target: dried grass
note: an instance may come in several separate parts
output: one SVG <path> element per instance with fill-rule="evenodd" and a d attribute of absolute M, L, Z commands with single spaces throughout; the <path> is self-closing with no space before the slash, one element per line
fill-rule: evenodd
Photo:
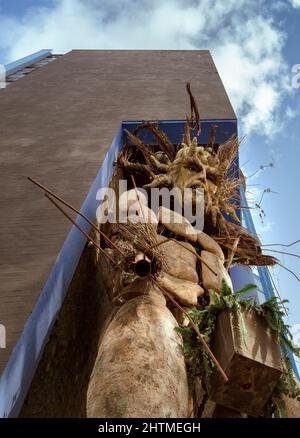
<path fill-rule="evenodd" d="M 153 274 L 157 273 L 167 267 L 166 261 L 162 251 L 158 245 L 156 226 L 150 223 L 133 223 L 129 221 L 125 224 L 120 223 L 116 225 L 116 229 L 123 240 L 129 243 L 129 247 L 133 247 L 136 251 L 132 252 L 128 251 L 127 263 L 133 262 L 134 254 L 138 251 L 142 252 L 151 259 L 152 271 Z"/>
<path fill-rule="evenodd" d="M 257 266 L 272 266 L 276 264 L 277 260 L 275 257 L 264 254 L 262 254 L 260 243 L 257 237 L 251 235 L 246 229 L 242 227 L 232 223 L 228 223 L 229 233 L 225 235 L 217 236 L 212 236 L 216 242 L 222 246 L 230 251 L 235 251 L 234 262 L 244 265 Z M 238 244 L 235 249 L 235 243 L 237 238 L 239 238 Z"/>

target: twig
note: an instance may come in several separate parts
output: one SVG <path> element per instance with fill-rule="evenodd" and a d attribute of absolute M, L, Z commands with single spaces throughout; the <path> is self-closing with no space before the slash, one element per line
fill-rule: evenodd
<path fill-rule="evenodd" d="M 204 348 L 207 353 L 208 354 L 222 376 L 225 382 L 229 380 L 226 374 L 222 368 L 220 364 L 212 352 L 202 335 L 199 330 L 199 329 L 190 316 L 176 301 L 164 288 L 160 286 L 158 282 L 155 279 L 151 278 L 154 283 L 163 293 L 165 295 L 170 299 L 181 312 L 186 315 L 190 322 L 193 328 Z"/>
<path fill-rule="evenodd" d="M 47 193 L 75 212 L 81 216 L 83 218 L 91 225 L 93 229 L 103 236 L 106 241 L 117 251 L 126 259 L 126 255 L 108 238 L 105 233 L 96 226 L 89 218 L 63 199 L 59 196 L 43 185 L 31 177 L 27 177 L 29 181 L 33 182 L 33 183 L 39 187 Z"/>
<path fill-rule="evenodd" d="M 266 165 L 261 165 L 255 172 L 250 175 L 246 177 L 248 179 L 256 175 L 258 172 L 263 170 L 267 168 L 273 168 L 274 166 L 274 164 L 272 163 L 270 163 Z"/>
<path fill-rule="evenodd" d="M 186 87 L 188 93 L 190 98 L 191 116 L 191 122 L 192 128 L 197 128 L 197 135 L 200 135 L 201 131 L 201 127 L 200 118 L 198 107 L 195 99 L 192 93 L 191 88 L 190 82 L 187 82 Z"/>
<path fill-rule="evenodd" d="M 186 116 L 186 119 L 185 128 L 183 141 L 186 145 L 190 145 L 191 143 L 190 129 L 188 116 Z"/>
<path fill-rule="evenodd" d="M 200 256 L 192 250 L 184 245 L 179 241 L 173 238 L 166 238 L 166 240 L 160 242 L 150 247 L 150 249 L 152 249 L 170 241 L 170 240 L 175 242 L 182 247 L 190 252 L 198 258 L 215 276 L 219 275 L 208 265 L 209 264 L 200 257 L 202 256 Z"/>
<path fill-rule="evenodd" d="M 278 253 L 286 255 L 288 255 L 299 258 L 300 260 L 300 256 L 296 254 L 283 251 L 268 249 L 269 248 L 264 248 L 264 251 L 266 251 Z"/>
<path fill-rule="evenodd" d="M 236 206 L 236 209 L 255 209 L 255 207 L 253 207 L 238 205 L 240 206 Z"/>
<path fill-rule="evenodd" d="M 270 193 L 279 194 L 278 192 L 273 191 L 269 188 L 263 190 L 261 198 L 258 204 L 257 204 L 259 208 L 261 208 L 261 204 L 264 196 L 266 193 Z"/>
<path fill-rule="evenodd" d="M 289 247 L 294 245 L 298 243 L 300 243 L 300 240 L 297 240 L 289 244 L 282 244 L 278 243 L 268 244 L 263 244 L 260 246 L 278 246 Z"/>
<path fill-rule="evenodd" d="M 300 278 L 291 270 L 283 265 L 277 261 L 276 263 L 283 268 L 289 272 L 300 282 Z"/>
<path fill-rule="evenodd" d="M 169 140 L 165 133 L 159 128 L 158 124 L 154 124 L 153 122 L 144 122 L 138 126 L 135 131 L 146 128 L 147 129 L 155 136 L 163 151 L 168 157 L 170 159 L 172 159 L 174 155 L 174 146 Z"/>
<path fill-rule="evenodd" d="M 216 131 L 216 130 L 219 126 L 215 124 L 211 126 L 210 136 L 208 141 L 207 148 L 209 148 L 214 149 L 215 145 Z"/>
<path fill-rule="evenodd" d="M 52 203 L 62 212 L 64 216 L 68 218 L 88 240 L 104 255 L 116 266 L 116 262 L 96 243 L 75 221 L 68 215 L 56 201 L 47 194 L 45 194 L 45 197 L 50 200 L 51 204 Z"/>
<path fill-rule="evenodd" d="M 151 242 L 151 238 L 149 230 L 147 226 L 146 220 L 143 207 L 142 206 L 139 195 L 138 194 L 137 188 L 134 176 L 131 173 L 131 179 L 134 186 L 135 192 L 139 203 L 140 209 L 142 213 L 145 225 L 145 229 L 146 229 L 148 234 L 149 242 Z"/>
<path fill-rule="evenodd" d="M 286 316 L 288 316 L 288 309 L 286 307 L 280 294 L 278 288 L 277 288 L 272 275 L 270 275 L 270 277 L 273 287 L 275 290 L 277 294 L 283 308 L 285 312 Z"/>
<path fill-rule="evenodd" d="M 236 237 L 232 246 L 230 256 L 229 256 L 227 261 L 225 267 L 227 270 L 228 271 L 232 263 L 234 256 L 236 252 L 237 248 L 240 238 L 240 236 L 239 236 L 237 237 Z"/>
<path fill-rule="evenodd" d="M 131 142 L 131 144 L 138 148 L 144 155 L 145 160 L 147 164 L 151 167 L 151 163 L 148 157 L 152 155 L 150 151 L 149 151 L 144 143 L 135 135 L 126 129 L 124 129 L 124 131 L 127 135 Z"/>

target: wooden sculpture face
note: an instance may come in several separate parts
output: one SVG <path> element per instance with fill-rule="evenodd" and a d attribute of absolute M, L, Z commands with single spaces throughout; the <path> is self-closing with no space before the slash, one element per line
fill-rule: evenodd
<path fill-rule="evenodd" d="M 204 189 L 205 201 L 205 210 L 206 214 L 210 214 L 214 228 L 218 226 L 221 230 L 226 230 L 226 221 L 222 213 L 229 215 L 238 223 L 240 222 L 235 211 L 235 205 L 231 202 L 232 198 L 236 198 L 236 191 L 240 184 L 237 179 L 227 179 L 227 172 L 229 167 L 232 162 L 232 157 L 224 157 L 222 146 L 217 153 L 210 147 L 206 148 L 197 145 L 197 138 L 195 137 L 192 142 L 183 143 L 177 152 L 173 161 L 168 160 L 168 163 L 162 163 L 152 156 L 151 162 L 158 172 L 164 172 L 155 175 L 151 183 L 144 185 L 145 188 L 155 188 L 165 186 L 172 188 L 178 188 L 182 191 L 187 188 L 195 189 L 200 188 Z M 231 145 L 237 153 L 236 140 L 233 140 Z M 197 198 L 194 191 L 192 201 L 195 207 Z"/>
<path fill-rule="evenodd" d="M 147 188 L 159 187 L 165 184 L 165 185 L 182 189 L 187 188 L 205 187 L 207 179 L 215 180 L 222 176 L 222 169 L 220 169 L 220 162 L 218 156 L 213 152 L 211 148 L 206 149 L 202 146 L 197 146 L 197 138 L 195 137 L 191 144 L 182 143 L 181 147 L 176 154 L 174 160 L 167 163 L 157 163 L 156 160 L 151 160 L 154 166 L 164 174 L 156 174 L 152 182 L 144 186 Z"/>

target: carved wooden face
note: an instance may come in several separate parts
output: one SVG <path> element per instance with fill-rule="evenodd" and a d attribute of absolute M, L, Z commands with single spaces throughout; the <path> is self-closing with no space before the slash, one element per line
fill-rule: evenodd
<path fill-rule="evenodd" d="M 172 187 L 177 187 L 182 190 L 189 187 L 192 188 L 205 187 L 206 181 L 208 178 L 214 180 L 220 175 L 220 161 L 211 148 L 206 149 L 203 147 L 197 145 L 197 138 L 194 138 L 190 145 L 183 143 L 180 150 L 177 153 L 174 160 L 166 167 L 165 179 L 168 181 L 168 185 Z M 158 186 L 162 184 L 161 178 L 160 174 L 153 182 L 150 186 L 154 187 L 156 182 Z"/>
<path fill-rule="evenodd" d="M 152 160 L 152 162 L 160 173 L 154 175 L 152 182 L 143 186 L 148 189 L 165 186 L 171 188 L 176 188 L 180 189 L 177 197 L 181 205 L 187 202 L 192 205 L 194 212 L 197 206 L 197 193 L 196 189 L 202 188 L 204 192 L 205 204 L 205 213 L 212 215 L 212 221 L 214 226 L 218 224 L 220 228 L 226 228 L 226 221 L 222 213 L 230 215 L 239 224 L 239 219 L 235 212 L 235 207 L 231 202 L 231 198 L 236 196 L 236 190 L 239 185 L 238 180 L 232 182 L 226 176 L 229 166 L 232 161 L 238 150 L 238 143 L 233 138 L 219 147 L 218 152 L 215 152 L 209 147 L 198 146 L 196 136 L 192 142 L 189 140 L 182 144 L 173 161 L 169 161 L 165 164 Z M 182 192 L 187 188 L 194 189 L 190 195 L 190 200 L 184 199 L 186 193 Z M 229 154 L 231 149 L 235 154 Z"/>
<path fill-rule="evenodd" d="M 170 165 L 168 174 L 172 183 L 172 187 L 177 187 L 181 189 L 190 188 L 203 187 L 203 183 L 205 182 L 205 169 L 203 163 L 196 157 L 191 156 L 189 146 L 183 145 L 182 149 L 179 150 L 174 161 Z"/>

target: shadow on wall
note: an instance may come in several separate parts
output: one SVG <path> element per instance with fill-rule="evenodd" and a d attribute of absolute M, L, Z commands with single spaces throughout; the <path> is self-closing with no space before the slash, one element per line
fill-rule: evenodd
<path fill-rule="evenodd" d="M 93 368 L 98 349 L 99 338 L 105 322 L 112 309 L 111 303 L 104 289 L 99 287 L 101 280 L 98 276 L 94 249 L 86 246 L 83 252 L 57 320 L 55 324 L 21 411 L 20 417 L 68 417 L 79 418 L 86 417 L 86 396 L 90 375 Z"/>

